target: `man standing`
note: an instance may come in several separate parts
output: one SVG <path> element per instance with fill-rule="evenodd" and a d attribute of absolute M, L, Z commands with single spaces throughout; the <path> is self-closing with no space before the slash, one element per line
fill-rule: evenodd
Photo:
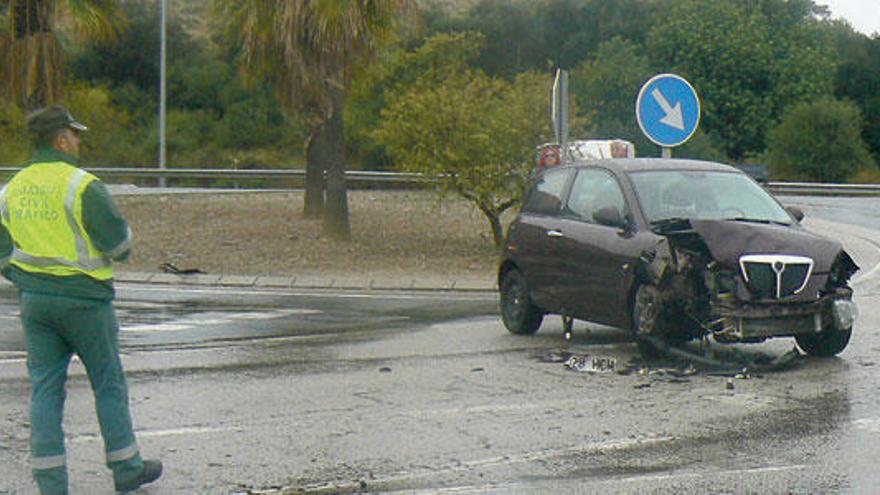
<path fill-rule="evenodd" d="M 130 252 L 131 233 L 104 185 L 93 175 L 77 167 L 80 133 L 87 130 L 86 126 L 76 121 L 65 107 L 56 105 L 39 110 L 28 116 L 28 129 L 36 148 L 31 160 L 0 192 L 0 261 L 4 262 L 3 274 L 20 290 L 21 315 L 25 336 L 31 385 L 31 456 L 33 476 L 42 494 L 67 494 L 68 490 L 64 434 L 62 426 L 67 371 L 72 355 L 76 352 L 86 369 L 94 395 L 108 466 L 112 470 L 116 491 L 129 491 L 160 478 L 162 462 L 141 459 L 132 426 L 127 385 L 118 352 L 118 325 L 112 305 L 114 294 L 112 261 L 126 260 Z"/>

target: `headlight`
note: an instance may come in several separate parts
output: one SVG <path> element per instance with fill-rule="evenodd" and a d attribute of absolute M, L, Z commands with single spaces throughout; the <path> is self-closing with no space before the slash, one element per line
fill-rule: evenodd
<path fill-rule="evenodd" d="M 844 299 L 839 299 L 834 301 L 832 308 L 832 312 L 837 329 L 842 330 L 850 329 L 858 316 L 858 309 L 855 303 L 850 300 Z"/>

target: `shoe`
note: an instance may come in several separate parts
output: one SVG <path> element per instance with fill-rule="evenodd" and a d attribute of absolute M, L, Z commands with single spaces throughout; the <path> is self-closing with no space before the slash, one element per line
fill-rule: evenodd
<path fill-rule="evenodd" d="M 123 483 L 118 483 L 114 486 L 117 492 L 126 492 L 138 489 L 140 486 L 151 483 L 158 479 L 162 473 L 162 465 L 161 461 L 155 460 L 145 460 L 143 463 L 143 469 L 140 475 L 130 481 Z"/>

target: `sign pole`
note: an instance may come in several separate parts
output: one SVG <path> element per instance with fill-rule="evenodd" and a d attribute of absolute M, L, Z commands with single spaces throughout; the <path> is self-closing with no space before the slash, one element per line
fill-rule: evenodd
<path fill-rule="evenodd" d="M 561 71 L 560 98 L 560 126 L 560 139 L 559 143 L 560 147 L 560 160 L 563 165 L 567 163 L 569 130 L 569 100 L 568 71 L 566 70 Z"/>
<path fill-rule="evenodd" d="M 667 159 L 671 159 L 672 157 L 672 148 L 670 147 L 662 147 L 662 158 Z"/>
<path fill-rule="evenodd" d="M 166 128 L 166 101 L 167 97 L 166 82 L 166 57 L 167 50 L 166 33 L 167 11 L 167 0 L 161 0 L 160 39 L 160 93 L 159 116 L 159 169 L 164 171 L 166 167 L 166 144 L 165 140 Z M 159 176 L 159 187 L 162 188 L 166 187 L 166 179 L 164 175 Z"/>

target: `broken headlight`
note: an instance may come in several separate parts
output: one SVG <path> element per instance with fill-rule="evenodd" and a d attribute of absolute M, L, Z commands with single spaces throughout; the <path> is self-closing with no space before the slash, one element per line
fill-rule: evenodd
<path fill-rule="evenodd" d="M 717 263 L 713 261 L 706 268 L 704 272 L 705 278 L 705 284 L 712 295 L 719 295 L 736 293 L 737 289 L 737 285 L 736 274 L 729 270 L 720 267 Z"/>
<path fill-rule="evenodd" d="M 859 270 L 859 268 L 852 259 L 845 251 L 841 251 L 838 255 L 831 267 L 828 280 L 828 285 L 826 291 L 831 292 L 836 287 L 846 287 L 853 274 Z"/>
<path fill-rule="evenodd" d="M 855 303 L 847 299 L 839 299 L 834 301 L 832 308 L 832 313 L 834 317 L 835 326 L 840 330 L 846 330 L 852 327 L 858 315 L 858 309 Z"/>

